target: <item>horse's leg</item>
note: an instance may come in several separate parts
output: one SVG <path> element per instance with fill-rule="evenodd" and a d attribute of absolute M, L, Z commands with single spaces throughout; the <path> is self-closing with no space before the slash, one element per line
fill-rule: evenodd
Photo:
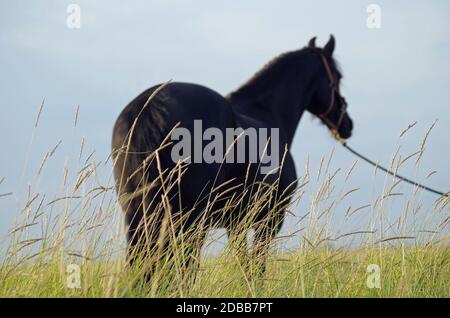
<path fill-rule="evenodd" d="M 173 255 L 170 250 L 170 241 L 172 226 L 173 222 L 170 222 L 172 215 L 171 210 L 178 210 L 178 206 L 174 208 L 172 203 L 163 200 L 169 196 L 163 193 L 162 188 L 159 184 L 154 182 L 150 183 L 152 185 L 157 184 L 152 189 L 145 191 L 149 186 L 144 175 L 142 185 L 138 184 L 132 194 L 137 193 L 142 189 L 142 194 L 132 198 L 129 203 L 121 202 L 122 206 L 126 212 L 125 217 L 125 221 L 128 228 L 127 234 L 128 244 L 128 251 L 127 255 L 128 263 L 144 277 L 147 283 L 153 280 L 154 274 L 158 274 L 157 280 L 162 276 L 157 271 L 171 263 Z"/>
<path fill-rule="evenodd" d="M 255 232 L 252 250 L 251 261 L 251 272 L 252 278 L 260 278 L 264 275 L 266 268 L 266 261 L 271 242 L 273 236 L 265 229 L 257 228 Z"/>
<path fill-rule="evenodd" d="M 268 210 L 266 216 L 255 225 L 255 234 L 253 247 L 252 260 L 253 261 L 252 272 L 256 275 L 260 277 L 266 272 L 266 262 L 270 246 L 273 240 L 280 230 L 285 216 L 286 210 L 289 206 L 295 190 L 297 186 L 295 167 L 292 156 L 288 154 L 282 167 L 281 174 L 273 182 L 278 182 L 278 192 L 274 200 L 271 205 L 272 208 Z"/>
<path fill-rule="evenodd" d="M 181 268 L 182 282 L 187 291 L 191 289 L 195 283 L 200 266 L 201 251 L 206 235 L 206 231 L 203 229 L 196 229 L 196 230 L 187 234 L 182 239 L 182 251 Z"/>
<path fill-rule="evenodd" d="M 252 263 L 251 270 L 253 278 L 261 278 L 265 274 L 266 268 L 266 264 L 268 256 L 268 253 L 274 238 L 278 233 L 281 227 L 282 221 L 279 217 L 272 216 L 267 221 L 257 224 L 255 230 L 252 252 L 252 258 L 251 256 Z M 277 216 L 281 216 L 284 214 L 284 210 L 283 212 L 279 212 Z"/>
<path fill-rule="evenodd" d="M 160 234 L 162 219 L 161 213 L 149 209 L 145 209 L 140 202 L 139 205 L 132 202 L 128 209 L 125 218 L 127 228 L 127 262 L 130 267 L 134 269 L 138 269 L 145 278 L 146 283 L 150 281 L 155 271 L 162 254 L 167 248 L 167 244 L 163 239 L 161 242 Z M 150 215 L 145 218 L 144 215 Z"/>
<path fill-rule="evenodd" d="M 146 281 L 149 281 L 154 272 L 156 267 L 155 252 L 157 248 L 160 226 L 164 213 L 159 200 L 155 199 L 161 197 L 157 180 L 154 164 L 147 165 L 143 164 L 144 159 L 136 154 L 128 151 L 135 150 L 132 146 L 131 150 L 123 148 L 127 141 L 128 128 L 124 125 L 115 128 L 113 139 L 114 146 L 112 155 L 114 164 L 114 172 L 118 201 L 125 215 L 125 225 L 127 229 L 126 235 L 127 241 L 127 249 L 126 262 L 129 267 L 137 270 L 139 275 L 144 276 Z"/>
<path fill-rule="evenodd" d="M 144 233 L 143 227 L 144 226 L 140 225 L 141 217 L 137 213 L 135 214 L 127 213 L 125 216 L 125 221 L 127 228 L 126 236 L 127 240 L 127 252 L 126 259 L 128 266 L 132 267 L 137 265 L 140 260 L 142 261 L 146 258 L 147 254 L 147 247 L 146 239 Z"/>
<path fill-rule="evenodd" d="M 231 226 L 227 228 L 227 232 L 228 240 L 227 246 L 232 257 L 236 259 L 244 275 L 249 276 L 249 271 L 250 267 L 249 256 L 247 252 L 248 247 L 247 240 L 247 231 Z"/>

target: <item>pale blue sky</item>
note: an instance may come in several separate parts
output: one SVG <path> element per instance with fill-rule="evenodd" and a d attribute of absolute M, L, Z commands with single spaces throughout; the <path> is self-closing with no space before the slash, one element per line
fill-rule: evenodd
<path fill-rule="evenodd" d="M 450 178 L 449 156 L 450 74 L 450 3 L 446 1 L 282 1 L 162 1 L 95 1 L 22 1 L 0 2 L 0 145 L 0 176 L 6 179 L 0 186 L 0 194 L 12 191 L 14 195 L 0 198 L 0 235 L 4 235 L 11 226 L 29 183 L 37 191 L 55 197 L 61 182 L 64 163 L 79 165 L 78 154 L 81 138 L 86 137 L 85 152 L 96 150 L 94 156 L 98 161 L 108 156 L 112 126 L 121 109 L 142 90 L 169 79 L 199 83 L 225 94 L 240 85 L 269 60 L 282 52 L 303 47 L 312 36 L 318 36 L 318 44 L 323 44 L 331 32 L 336 36 L 337 44 L 335 54 L 342 67 L 344 75 L 342 90 L 348 101 L 355 128 L 350 144 L 374 159 L 387 164 L 399 143 L 404 156 L 419 149 L 422 137 L 435 119 L 440 119 L 428 140 L 422 164 L 417 169 L 413 160 L 402 168 L 400 172 L 447 192 Z M 317 169 L 319 160 L 336 146 L 332 167 L 348 169 L 355 159 L 332 140 L 324 127 L 304 115 L 292 151 L 302 175 L 308 154 L 312 170 Z M 355 207 L 370 203 L 381 193 L 386 179 L 380 174 L 374 178 L 372 168 L 359 161 L 352 178 L 342 189 L 361 188 L 338 207 L 336 224 L 350 205 Z M 373 2 L 379 4 L 382 10 L 382 29 L 369 29 L 366 25 L 366 7 Z M 69 29 L 66 25 L 68 3 L 78 3 L 81 8 L 81 29 Z M 406 194 L 388 206 L 389 213 L 398 214 L 413 189 L 403 183 L 398 189 Z M 35 175 L 44 156 L 61 139 L 61 145 L 38 179 Z M 29 147 L 37 110 L 44 96 L 46 100 L 40 124 L 33 137 L 33 145 Z M 425 209 L 431 209 L 435 196 L 424 192 L 419 196 Z M 417 126 L 400 141 L 398 137 L 403 129 L 417 120 Z M 308 210 L 307 200 L 293 211 L 298 216 L 304 215 Z M 76 104 L 80 105 L 79 125 L 73 129 L 73 117 Z M 438 172 L 426 181 L 426 176 L 434 169 Z M 102 178 L 107 179 L 110 175 L 108 166 Z M 364 223 L 366 217 L 361 215 L 360 222 Z"/>

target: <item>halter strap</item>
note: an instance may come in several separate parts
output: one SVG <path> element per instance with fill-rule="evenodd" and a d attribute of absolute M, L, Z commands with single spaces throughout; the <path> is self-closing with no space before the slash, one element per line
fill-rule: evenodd
<path fill-rule="evenodd" d="M 339 128 L 346 113 L 346 105 L 344 102 L 338 122 L 335 124 L 327 117 L 332 110 L 335 103 L 335 94 L 338 93 L 340 97 L 339 91 L 337 85 L 337 81 L 332 72 L 328 61 L 325 56 L 323 52 L 316 50 L 320 57 L 323 65 L 327 74 L 330 84 L 330 90 L 331 88 L 330 97 L 330 102 L 328 107 L 326 111 L 318 116 L 329 125 L 332 129 L 335 134 Z"/>

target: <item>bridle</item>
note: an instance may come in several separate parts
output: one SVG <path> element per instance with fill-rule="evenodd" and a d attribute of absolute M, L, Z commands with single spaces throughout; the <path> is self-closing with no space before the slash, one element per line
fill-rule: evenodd
<path fill-rule="evenodd" d="M 327 75 L 329 79 L 331 92 L 330 93 L 330 101 L 329 105 L 327 109 L 324 113 L 318 115 L 321 119 L 323 121 L 330 127 L 333 133 L 337 136 L 339 136 L 338 131 L 345 115 L 347 112 L 347 104 L 344 98 L 340 95 L 339 88 L 337 84 L 337 81 L 332 72 L 328 61 L 323 52 L 317 49 L 316 51 L 320 57 L 326 71 Z M 336 124 L 331 121 L 328 116 L 331 112 L 335 104 L 336 94 L 342 103 L 341 113 L 338 120 Z"/>
<path fill-rule="evenodd" d="M 330 82 L 331 94 L 330 103 L 326 111 L 318 116 L 330 127 L 335 138 L 350 152 L 375 167 L 387 173 L 392 176 L 408 183 L 414 186 L 436 194 L 440 196 L 445 200 L 450 198 L 450 192 L 439 191 L 397 174 L 397 171 L 393 171 L 384 167 L 379 165 L 379 163 L 371 160 L 350 147 L 343 138 L 339 136 L 338 130 L 342 122 L 344 116 L 347 112 L 347 104 L 344 98 L 340 94 L 336 79 L 333 75 L 328 61 L 322 51 L 315 49 L 315 51 L 319 54 Z M 335 125 L 328 117 L 329 113 L 331 112 L 335 103 L 335 94 L 341 99 L 342 104 L 341 113 L 338 121 Z"/>

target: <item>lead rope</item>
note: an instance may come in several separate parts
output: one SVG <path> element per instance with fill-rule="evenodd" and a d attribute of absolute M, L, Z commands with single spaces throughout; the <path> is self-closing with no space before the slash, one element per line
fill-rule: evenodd
<path fill-rule="evenodd" d="M 349 146 L 347 144 L 344 139 L 342 139 L 336 131 L 332 131 L 333 135 L 336 140 L 341 143 L 344 148 L 345 148 L 353 154 L 358 157 L 375 167 L 383 171 L 396 178 L 406 182 L 412 185 L 423 189 L 427 191 L 431 192 L 440 196 L 444 196 L 448 197 L 450 194 L 449 192 L 445 193 L 431 188 L 402 176 L 374 162 L 353 149 Z"/>

